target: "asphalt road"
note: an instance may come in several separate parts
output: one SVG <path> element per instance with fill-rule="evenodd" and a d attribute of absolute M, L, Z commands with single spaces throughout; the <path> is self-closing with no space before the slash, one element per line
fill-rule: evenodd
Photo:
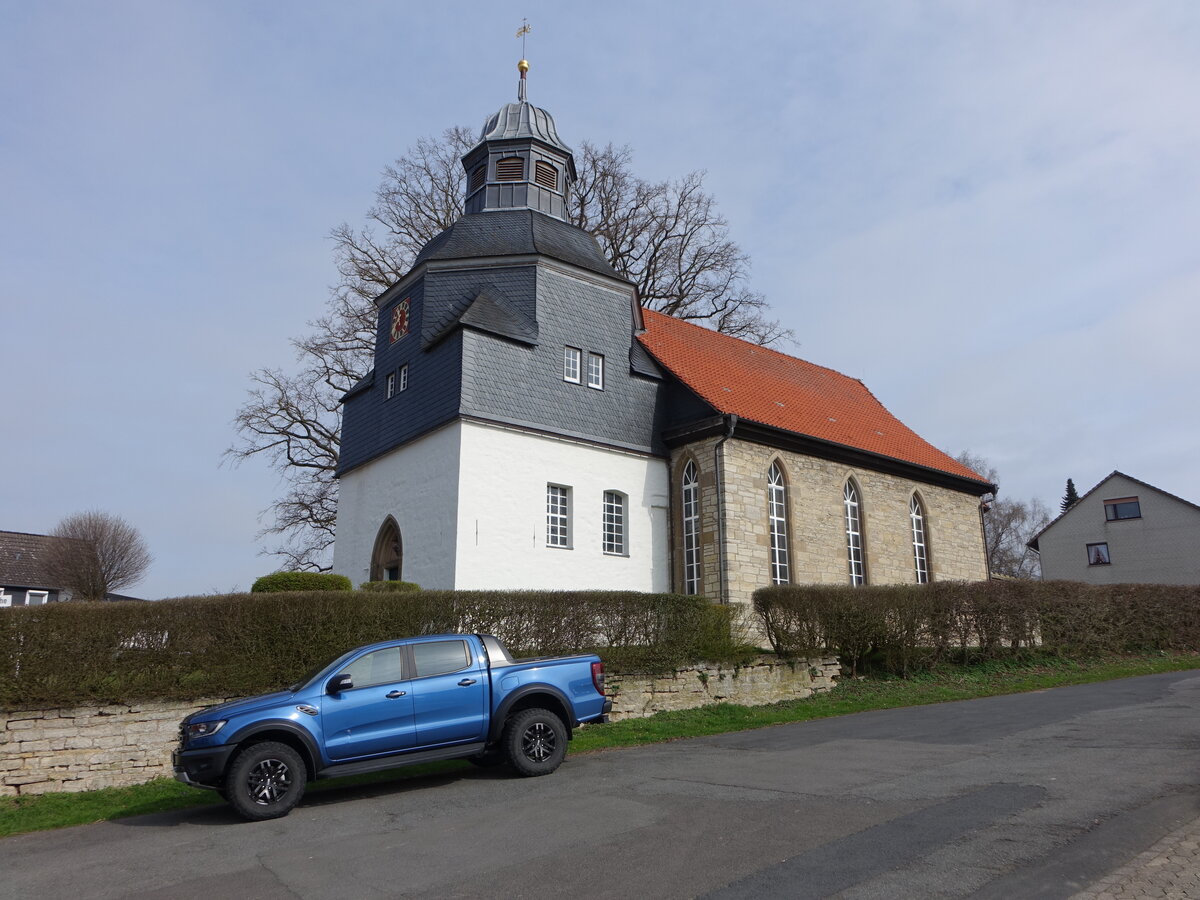
<path fill-rule="evenodd" d="M 934 706 L 887 711 L 571 758 L 550 778 L 520 779 L 464 766 L 462 773 L 311 795 L 287 819 L 245 824 L 223 807 L 150 816 L 0 840 L 0 898 L 145 898 L 608 897 L 809 898 L 1067 897 L 1139 854 L 1177 826 L 1200 817 L 1200 673 L 1188 672 Z"/>

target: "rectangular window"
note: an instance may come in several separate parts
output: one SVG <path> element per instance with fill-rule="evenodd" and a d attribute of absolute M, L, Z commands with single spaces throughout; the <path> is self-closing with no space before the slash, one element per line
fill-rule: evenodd
<path fill-rule="evenodd" d="M 594 353 L 588 353 L 587 387 L 602 390 L 604 386 L 604 359 L 603 355 Z"/>
<path fill-rule="evenodd" d="M 396 378 L 395 373 L 389 373 L 386 382 L 386 399 L 390 399 L 394 396 L 395 392 Z"/>
<path fill-rule="evenodd" d="M 0 591 L 0 608 L 12 606 L 12 595 L 5 591 Z"/>
<path fill-rule="evenodd" d="M 1109 500 L 1105 500 L 1105 513 L 1107 521 L 1141 518 L 1140 505 L 1138 497 L 1131 497 Z"/>
<path fill-rule="evenodd" d="M 26 605 L 29 606 L 46 604 L 48 601 L 48 591 L 39 591 L 29 590 L 26 595 Z"/>
<path fill-rule="evenodd" d="M 408 364 L 403 364 L 398 371 L 398 391 L 406 391 L 408 384 Z"/>
<path fill-rule="evenodd" d="M 618 492 L 606 491 L 603 495 L 603 553 L 611 555 L 626 555 L 625 522 L 626 518 L 625 505 L 625 496 Z"/>
<path fill-rule="evenodd" d="M 546 542 L 548 547 L 570 548 L 570 531 L 569 488 L 551 484 L 547 484 L 547 523 Z"/>
<path fill-rule="evenodd" d="M 415 669 L 415 676 L 419 678 L 458 671 L 470 667 L 471 658 L 465 641 L 453 640 L 415 643 L 412 647 Z"/>
<path fill-rule="evenodd" d="M 1087 544 L 1088 566 L 1105 565 L 1109 565 L 1111 562 L 1107 543 L 1094 543 Z"/>
<path fill-rule="evenodd" d="M 564 357 L 563 380 L 567 382 L 576 383 L 580 383 L 581 351 L 577 348 L 567 346 L 564 349 Z"/>

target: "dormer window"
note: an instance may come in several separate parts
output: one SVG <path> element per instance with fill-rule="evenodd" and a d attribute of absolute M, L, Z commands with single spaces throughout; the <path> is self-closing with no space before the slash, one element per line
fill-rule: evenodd
<path fill-rule="evenodd" d="M 473 193 L 483 187 L 486 179 L 486 164 L 481 164 L 472 171 L 469 178 L 468 193 Z"/>
<path fill-rule="evenodd" d="M 535 163 L 534 181 L 540 186 L 552 190 L 558 190 L 558 173 L 556 168 L 548 163 L 540 160 Z"/>
<path fill-rule="evenodd" d="M 496 181 L 516 181 L 523 180 L 525 176 L 525 162 L 523 158 L 519 157 L 507 157 L 499 160 L 496 164 Z"/>

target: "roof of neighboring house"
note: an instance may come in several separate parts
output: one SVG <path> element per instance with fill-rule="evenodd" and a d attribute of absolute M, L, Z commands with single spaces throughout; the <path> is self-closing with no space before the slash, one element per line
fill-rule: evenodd
<path fill-rule="evenodd" d="M 986 485 L 986 479 L 921 438 L 889 412 L 861 381 L 803 360 L 654 311 L 644 310 L 646 331 L 638 337 L 656 360 L 718 412 L 798 434 L 945 473 Z"/>
<path fill-rule="evenodd" d="M 1115 477 L 1121 477 L 1179 502 L 1200 512 L 1200 506 L 1187 500 L 1118 470 L 1115 470 L 1102 479 L 1094 486 L 1079 497 L 1076 503 L 1053 519 L 1032 538 L 1026 544 L 1029 548 L 1039 552 L 1039 540 L 1048 530 L 1078 507 L 1080 502 L 1101 488 Z"/>
<path fill-rule="evenodd" d="M 59 539 L 51 536 L 16 532 L 0 531 L 0 585 L 16 587 L 60 587 L 48 577 L 45 563 L 50 545 Z"/>

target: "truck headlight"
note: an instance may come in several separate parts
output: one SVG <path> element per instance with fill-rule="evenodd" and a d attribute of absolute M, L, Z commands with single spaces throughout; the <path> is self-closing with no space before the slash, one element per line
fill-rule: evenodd
<path fill-rule="evenodd" d="M 187 739 L 191 739 L 209 736 L 217 732 L 226 724 L 226 720 L 221 720 L 217 721 L 212 721 L 187 724 L 186 731 Z"/>

